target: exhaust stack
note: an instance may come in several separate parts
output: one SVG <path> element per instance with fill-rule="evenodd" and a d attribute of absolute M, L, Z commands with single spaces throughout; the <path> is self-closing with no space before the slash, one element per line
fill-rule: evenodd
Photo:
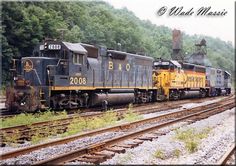
<path fill-rule="evenodd" d="M 176 30 L 175 28 L 172 32 L 172 48 L 173 52 L 171 56 L 172 60 L 177 60 L 175 61 L 183 62 L 184 59 L 182 55 L 182 35 L 180 30 Z"/>

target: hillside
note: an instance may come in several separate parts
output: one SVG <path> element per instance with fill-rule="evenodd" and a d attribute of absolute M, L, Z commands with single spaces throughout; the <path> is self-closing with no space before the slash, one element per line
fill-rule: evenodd
<path fill-rule="evenodd" d="M 131 12 L 126 9 L 116 9 L 104 2 L 55 2 L 2 2 L 2 25 L 3 25 L 1 38 L 2 42 L 3 64 L 3 81 L 9 80 L 9 65 L 11 57 L 16 56 L 14 57 L 30 56 L 32 52 L 33 47 L 45 37 L 56 38 L 60 38 L 60 31 L 57 29 L 65 29 L 64 40 L 71 42 L 77 42 L 94 43 L 106 45 L 109 48 L 116 48 L 118 43 L 120 43 L 123 51 L 143 53 L 149 56 L 169 58 L 172 52 L 172 29 L 161 26 L 157 26 L 148 21 L 144 21 L 139 19 Z M 212 66 L 224 68 L 234 74 L 234 49 L 231 43 L 225 42 L 219 39 L 205 36 L 191 36 L 184 34 L 183 37 L 183 52 L 191 53 L 194 49 L 194 43 L 198 42 L 204 37 L 207 42 L 207 49 L 208 57 Z"/>

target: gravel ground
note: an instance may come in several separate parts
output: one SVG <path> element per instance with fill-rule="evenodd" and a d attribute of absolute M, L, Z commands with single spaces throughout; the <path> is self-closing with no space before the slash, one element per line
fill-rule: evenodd
<path fill-rule="evenodd" d="M 14 159 L 10 159 L 6 160 L 0 162 L 0 164 L 30 164 L 36 161 L 38 161 L 47 158 L 48 156 L 53 157 L 51 156 L 71 151 L 72 149 L 75 150 L 83 147 L 91 143 L 98 142 L 102 141 L 103 140 L 111 138 L 118 135 L 122 135 L 124 133 L 106 133 L 98 136 L 91 137 L 78 140 L 71 142 L 65 145 L 62 145 L 54 146 L 36 151 L 32 152 L 32 153 L 21 156 Z M 186 104 L 182 107 L 186 108 L 190 108 L 215 102 L 219 100 L 220 99 L 216 99 L 216 100 L 209 101 L 201 103 L 198 103 Z M 156 116 L 164 113 L 176 111 L 178 111 L 181 109 L 174 109 L 176 110 L 165 111 L 157 113 L 153 113 L 147 116 Z M 2 154 L 2 152 L 7 153 L 5 152 L 10 151 L 16 149 L 17 148 L 11 147 L 2 147 L 4 148 L 0 148 L 1 152 Z M 25 144 L 20 145 L 20 147 L 25 147 L 30 145 L 30 143 L 28 142 Z M 140 126 L 136 129 L 150 126 L 150 124 L 147 124 L 143 126 Z M 184 125 L 187 123 L 180 123 L 177 125 Z"/>
<path fill-rule="evenodd" d="M 133 149 L 127 149 L 126 154 L 117 154 L 111 159 L 101 164 L 213 164 L 217 162 L 220 158 L 226 151 L 231 144 L 235 142 L 235 128 L 234 124 L 235 120 L 235 108 L 224 112 L 210 117 L 206 119 L 187 125 L 181 125 L 181 130 L 193 129 L 197 131 L 201 131 L 207 128 L 212 128 L 207 138 L 202 139 L 198 146 L 198 150 L 193 153 L 189 153 L 186 149 L 184 143 L 175 139 L 176 131 L 170 131 L 167 135 L 161 136 L 157 139 L 153 141 L 146 141 L 141 145 Z M 164 159 L 159 158 L 154 156 L 156 151 L 161 151 Z M 176 152 L 178 149 L 179 153 L 179 158 Z"/>
<path fill-rule="evenodd" d="M 184 109 L 188 109 L 200 106 L 209 104 L 217 102 L 221 100 L 222 99 L 213 99 L 215 100 L 211 100 L 199 103 L 189 103 L 181 105 L 182 107 L 174 109 L 163 111 L 153 113 L 141 115 L 142 117 L 147 118 L 148 118 L 164 114 L 174 112 L 176 112 Z"/>
<path fill-rule="evenodd" d="M 66 144 L 53 146 L 46 148 L 41 149 L 36 151 L 34 151 L 28 154 L 23 155 L 13 159 L 9 159 L 1 161 L 0 162 L 1 165 L 5 164 L 12 165 L 19 165 L 31 164 L 37 161 L 49 158 L 50 156 L 50 158 L 59 154 L 65 153 L 74 150 L 84 147 L 92 143 L 97 143 L 102 141 L 108 139 L 112 138 L 118 135 L 122 135 L 121 131 L 116 133 L 105 133 L 98 136 L 90 137 L 88 137 L 70 142 Z"/>

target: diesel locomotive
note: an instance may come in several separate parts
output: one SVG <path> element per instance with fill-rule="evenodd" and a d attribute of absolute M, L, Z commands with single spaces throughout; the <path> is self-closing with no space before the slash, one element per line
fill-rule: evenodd
<path fill-rule="evenodd" d="M 143 103 L 153 101 L 154 91 L 158 87 L 154 87 L 152 81 L 152 72 L 153 58 L 145 56 L 134 54 L 108 49 L 105 47 L 79 43 L 71 43 L 52 40 L 46 40 L 35 48 L 31 57 L 25 57 L 21 59 L 20 63 L 14 63 L 14 81 L 13 86 L 7 88 L 6 103 L 6 107 L 11 110 L 30 111 L 34 111 L 38 109 L 52 108 L 61 109 L 95 106 L 103 105 L 104 106 L 125 103 Z"/>
<path fill-rule="evenodd" d="M 231 75 L 229 72 L 221 70 L 216 68 L 199 65 L 185 62 L 180 62 L 172 60 L 164 60 L 161 59 L 154 61 L 154 72 L 156 77 L 154 78 L 155 82 L 155 87 L 158 87 L 156 95 L 156 99 L 159 101 L 169 99 L 175 100 L 179 99 L 197 97 L 205 97 L 214 96 L 227 95 L 231 93 Z"/>
<path fill-rule="evenodd" d="M 175 60 L 171 60 L 155 59 L 151 57 L 119 51 L 100 46 L 81 43 L 72 43 L 55 40 L 46 40 L 36 46 L 31 57 L 24 57 L 20 60 L 13 60 L 13 65 L 12 74 L 13 80 L 10 86 L 6 90 L 6 108 L 9 110 L 31 112 L 40 109 L 52 108 L 57 109 L 70 109 L 84 107 L 102 106 L 105 108 L 110 105 L 128 103 L 144 103 L 156 101 L 171 100 L 193 97 L 201 97 L 223 95 L 227 95 L 231 93 L 231 77 L 229 72 L 223 70 L 185 62 L 179 62 Z"/>

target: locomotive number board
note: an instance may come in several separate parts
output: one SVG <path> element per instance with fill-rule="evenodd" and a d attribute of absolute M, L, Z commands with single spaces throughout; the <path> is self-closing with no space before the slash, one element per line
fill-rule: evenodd
<path fill-rule="evenodd" d="M 70 85 L 83 85 L 87 84 L 87 81 L 85 77 L 70 77 Z"/>

